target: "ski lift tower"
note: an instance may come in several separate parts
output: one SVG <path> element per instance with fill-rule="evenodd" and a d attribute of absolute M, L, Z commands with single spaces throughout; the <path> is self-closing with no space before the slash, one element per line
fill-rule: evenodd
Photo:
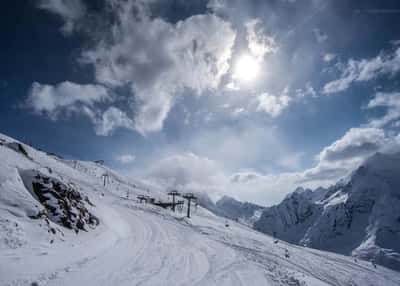
<path fill-rule="evenodd" d="M 139 201 L 139 203 L 146 202 L 147 199 L 146 196 L 142 195 L 138 195 L 137 198 Z"/>
<path fill-rule="evenodd" d="M 194 193 L 187 193 L 182 196 L 182 197 L 186 199 L 187 199 L 188 203 L 187 213 L 187 217 L 190 218 L 190 210 L 191 200 L 195 200 L 197 198 L 192 194 Z"/>
<path fill-rule="evenodd" d="M 106 186 L 106 182 L 109 183 L 109 175 L 106 173 L 105 173 L 102 175 L 103 179 L 103 186 L 105 187 Z"/>
<path fill-rule="evenodd" d="M 175 212 L 175 198 L 176 196 L 180 196 L 180 193 L 178 191 L 174 190 L 171 191 L 167 194 L 172 196 L 172 211 Z"/>

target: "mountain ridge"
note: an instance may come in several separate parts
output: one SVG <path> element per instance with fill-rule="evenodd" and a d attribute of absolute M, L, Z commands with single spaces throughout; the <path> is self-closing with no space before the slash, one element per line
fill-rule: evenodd
<path fill-rule="evenodd" d="M 396 241 L 400 240 L 400 153 L 390 154 L 377 153 L 368 159 L 348 177 L 348 181 L 341 181 L 327 189 L 318 189 L 318 199 L 316 200 L 306 192 L 301 193 L 297 192 L 291 193 L 279 204 L 265 209 L 259 220 L 254 223 L 255 229 L 292 243 L 314 248 L 326 250 L 371 260 L 394 269 L 400 270 L 400 248 Z"/>

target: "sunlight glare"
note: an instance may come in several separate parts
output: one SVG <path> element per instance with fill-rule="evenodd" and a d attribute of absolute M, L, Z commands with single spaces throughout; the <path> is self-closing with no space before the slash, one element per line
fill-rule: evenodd
<path fill-rule="evenodd" d="M 257 76 L 259 72 L 260 68 L 260 64 L 258 62 L 255 58 L 247 54 L 245 54 L 240 57 L 237 62 L 235 68 L 234 76 L 241 81 L 248 82 L 254 80 Z"/>

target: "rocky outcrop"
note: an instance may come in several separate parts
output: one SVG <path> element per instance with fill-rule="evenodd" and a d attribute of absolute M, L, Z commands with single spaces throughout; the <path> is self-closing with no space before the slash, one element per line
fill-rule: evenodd
<path fill-rule="evenodd" d="M 38 218 L 44 216 L 55 223 L 73 230 L 78 233 L 81 230 L 86 230 L 93 228 L 99 224 L 99 219 L 89 211 L 86 205 L 93 207 L 94 206 L 90 201 L 87 196 L 83 196 L 73 184 L 67 184 L 56 178 L 47 176 L 35 170 L 28 170 L 24 171 L 21 171 L 21 176 L 27 189 L 30 191 L 34 198 L 38 200 L 44 208 L 36 215 L 31 218 Z"/>

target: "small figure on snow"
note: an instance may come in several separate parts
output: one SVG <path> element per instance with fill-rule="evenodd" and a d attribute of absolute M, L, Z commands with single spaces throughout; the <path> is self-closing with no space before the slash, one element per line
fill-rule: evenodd
<path fill-rule="evenodd" d="M 285 256 L 286 258 L 290 258 L 290 255 L 288 249 L 285 249 Z"/>
<path fill-rule="evenodd" d="M 374 268 L 375 268 L 376 270 L 377 266 L 374 260 L 371 261 L 371 262 Z"/>

